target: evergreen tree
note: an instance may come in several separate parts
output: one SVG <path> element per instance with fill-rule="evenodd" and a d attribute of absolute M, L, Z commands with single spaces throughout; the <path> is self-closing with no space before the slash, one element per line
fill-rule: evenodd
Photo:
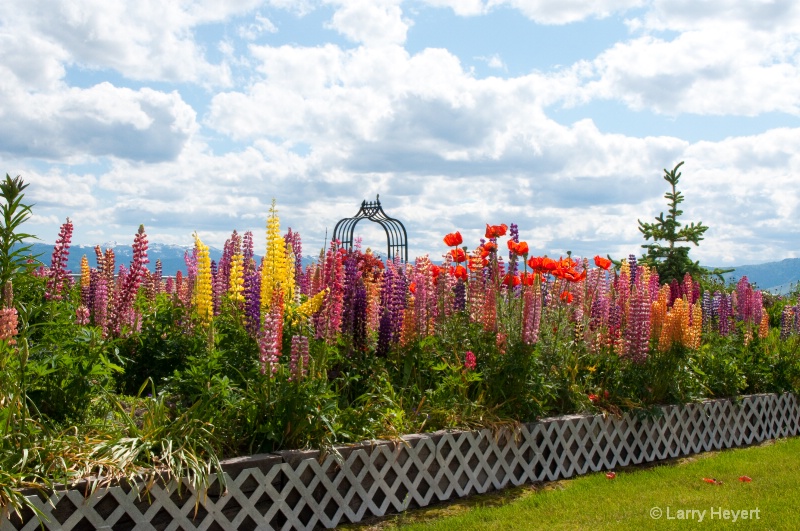
<path fill-rule="evenodd" d="M 685 163 L 682 161 L 676 165 L 672 171 L 665 170 L 664 179 L 671 185 L 671 190 L 665 194 L 669 208 L 666 218 L 663 212 L 656 218 L 654 223 L 645 223 L 638 219 L 639 229 L 646 241 L 653 239 L 653 243 L 642 245 L 648 251 L 643 256 L 641 262 L 656 268 L 661 283 L 668 283 L 675 279 L 681 281 L 687 272 L 696 279 L 708 273 L 698 262 L 692 261 L 689 257 L 690 246 L 679 244 L 684 243 L 692 243 L 697 247 L 708 227 L 699 222 L 683 226 L 677 219 L 684 213 L 677 207 L 684 201 L 684 197 L 677 187 L 681 174 L 678 170 Z"/>

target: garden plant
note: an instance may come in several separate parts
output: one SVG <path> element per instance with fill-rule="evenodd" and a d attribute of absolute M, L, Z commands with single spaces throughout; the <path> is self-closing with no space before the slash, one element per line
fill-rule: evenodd
<path fill-rule="evenodd" d="M 141 226 L 133 237 L 133 260 L 119 265 L 112 251 L 96 247 L 73 277 L 66 268 L 74 224 L 66 219 L 51 257 L 31 257 L 22 228 L 33 208 L 24 202 L 25 182 L 7 176 L 1 187 L 0 278 L 2 285 L 0 324 L 0 502 L 6 514 L 26 508 L 23 486 L 42 489 L 88 477 L 99 478 L 92 487 L 120 478 L 151 481 L 182 475 L 201 491 L 223 458 L 282 449 L 317 448 L 334 452 L 334 445 L 448 428 L 501 427 L 562 413 L 639 411 L 643 415 L 658 415 L 658 405 L 753 393 L 796 392 L 800 389 L 800 309 L 796 294 L 780 297 L 760 291 L 745 278 L 728 287 L 691 266 L 683 276 L 662 283 L 659 253 L 640 260 L 632 255 L 615 263 L 604 257 L 542 256 L 532 252 L 514 224 L 487 224 L 482 240 L 465 243 L 459 231 L 443 234 L 441 256 L 416 258 L 413 262 L 383 260 L 358 245 L 346 250 L 333 240 L 311 265 L 303 266 L 301 234 L 290 229 L 283 233 L 274 201 L 266 222 L 266 253 L 259 259 L 254 253 L 256 234 L 232 232 L 219 261 L 211 261 L 208 247 L 197 234 L 184 271 L 164 272 L 159 262 L 149 264 L 147 231 Z"/>

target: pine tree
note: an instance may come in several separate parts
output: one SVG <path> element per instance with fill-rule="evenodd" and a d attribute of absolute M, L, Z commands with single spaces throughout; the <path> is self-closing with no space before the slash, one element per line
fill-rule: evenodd
<path fill-rule="evenodd" d="M 669 208 L 667 215 L 662 212 L 656 219 L 655 223 L 645 223 L 638 219 L 639 229 L 646 241 L 652 239 L 653 243 L 642 245 L 648 251 L 643 256 L 641 262 L 657 269 L 661 283 L 668 283 L 676 279 L 680 282 L 687 272 L 696 279 L 708 272 L 697 263 L 689 258 L 690 247 L 679 243 L 692 243 L 697 247 L 708 227 L 699 222 L 683 226 L 677 219 L 684 213 L 677 207 L 684 201 L 684 197 L 677 187 L 681 174 L 677 171 L 685 163 L 682 161 L 676 165 L 672 171 L 665 170 L 664 179 L 671 185 L 671 190 L 665 194 Z M 658 242 L 666 242 L 665 246 Z"/>

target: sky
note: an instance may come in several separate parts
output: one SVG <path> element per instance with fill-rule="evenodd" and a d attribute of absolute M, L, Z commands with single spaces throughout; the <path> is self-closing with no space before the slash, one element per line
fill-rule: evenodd
<path fill-rule="evenodd" d="M 209 246 L 220 248 L 233 231 L 254 231 L 257 254 L 266 248 L 266 219 L 274 199 L 282 229 L 301 233 L 304 255 L 315 255 L 332 235 L 338 220 L 356 215 L 362 201 L 379 197 L 385 212 L 405 224 L 410 259 L 427 254 L 437 261 L 446 250 L 442 236 L 459 229 L 470 248 L 478 244 L 487 224 L 516 223 L 532 254 L 625 257 L 643 252 L 638 220 L 651 221 L 667 209 L 665 171 L 681 162 L 682 220 L 710 227 L 691 257 L 708 266 L 756 264 L 800 256 L 800 1 L 788 0 L 188 0 L 163 2 L 151 0 L 31 0 L 0 3 L 0 175 L 22 176 L 33 214 L 24 229 L 51 244 L 68 217 L 74 224 L 72 244 L 130 243 L 142 223 L 151 242 L 191 246 L 194 232 Z M 365 220 L 355 226 L 363 246 L 385 251 L 386 239 L 378 225 Z"/>

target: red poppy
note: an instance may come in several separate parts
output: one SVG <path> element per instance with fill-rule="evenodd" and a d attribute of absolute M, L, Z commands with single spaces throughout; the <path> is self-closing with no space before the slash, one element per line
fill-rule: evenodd
<path fill-rule="evenodd" d="M 431 274 L 434 280 L 435 281 L 438 277 L 441 271 L 441 267 L 432 264 L 431 269 Z"/>
<path fill-rule="evenodd" d="M 524 285 L 530 286 L 534 284 L 536 279 L 536 275 L 535 273 L 531 273 L 523 272 L 521 275 L 521 283 Z"/>
<path fill-rule="evenodd" d="M 450 274 L 454 276 L 454 277 L 458 279 L 467 280 L 467 271 L 464 266 L 458 265 L 450 268 Z"/>
<path fill-rule="evenodd" d="M 508 228 L 506 224 L 495 225 L 491 225 L 487 224 L 486 227 L 485 237 L 488 239 L 491 238 L 503 237 L 506 233 Z"/>
<path fill-rule="evenodd" d="M 455 248 L 449 252 L 449 254 L 454 262 L 459 263 L 466 261 L 467 257 L 465 251 L 460 248 Z"/>
<path fill-rule="evenodd" d="M 572 302 L 574 298 L 573 294 L 568 291 L 565 291 L 561 293 L 560 298 L 563 302 L 570 303 Z"/>
<path fill-rule="evenodd" d="M 416 284 L 415 282 L 411 282 L 409 285 L 409 291 L 413 294 L 417 293 L 416 292 Z"/>
<path fill-rule="evenodd" d="M 507 273 L 504 277 L 502 283 L 507 286 L 511 287 L 520 285 L 521 281 L 520 277 L 516 275 L 512 275 L 511 273 Z"/>
<path fill-rule="evenodd" d="M 496 252 L 497 250 L 497 244 L 494 242 L 489 241 L 491 242 L 485 242 L 482 246 L 483 250 L 490 252 Z"/>
<path fill-rule="evenodd" d="M 607 258 L 603 258 L 598 255 L 594 257 L 594 263 L 600 268 L 606 270 L 608 270 L 612 264 L 612 261 Z"/>
<path fill-rule="evenodd" d="M 598 401 L 599 399 L 598 395 L 590 393 L 588 396 L 589 400 L 594 403 Z"/>
<path fill-rule="evenodd" d="M 541 266 L 545 272 L 549 272 L 552 273 L 558 269 L 558 262 L 546 256 L 542 258 L 542 262 Z"/>
<path fill-rule="evenodd" d="M 464 242 L 463 241 L 462 237 L 459 231 L 455 231 L 457 232 L 446 234 L 444 238 L 444 243 L 449 246 L 457 246 Z"/>

